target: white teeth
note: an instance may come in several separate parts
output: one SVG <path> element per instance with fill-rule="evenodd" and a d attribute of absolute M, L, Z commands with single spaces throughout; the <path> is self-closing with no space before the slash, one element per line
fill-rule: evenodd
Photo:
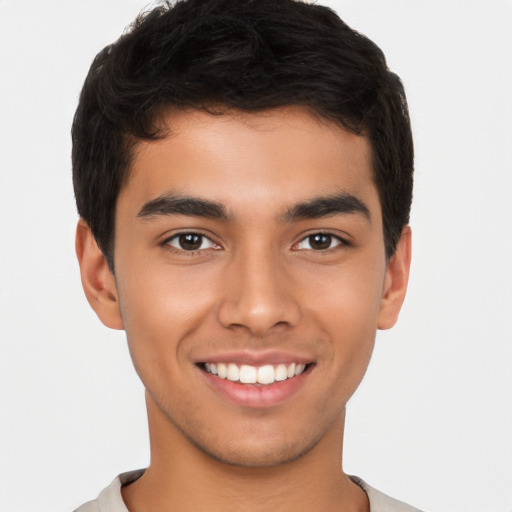
<path fill-rule="evenodd" d="M 222 363 L 218 363 L 217 366 L 218 377 L 225 379 L 227 376 L 227 367 L 226 365 Z"/>
<path fill-rule="evenodd" d="M 229 363 L 227 369 L 227 379 L 234 382 L 239 381 L 240 376 L 240 372 L 239 368 L 236 364 L 232 363 Z"/>
<path fill-rule="evenodd" d="M 280 364 L 276 367 L 275 372 L 275 380 L 278 381 L 282 381 L 287 379 L 287 368 L 284 364 Z"/>
<path fill-rule="evenodd" d="M 240 368 L 240 375 L 239 379 L 241 383 L 256 383 L 257 381 L 257 368 L 250 366 L 246 365 L 242 365 Z"/>
<path fill-rule="evenodd" d="M 306 365 L 293 363 L 288 365 L 282 364 L 274 365 L 266 365 L 259 367 L 248 365 L 243 365 L 239 366 L 234 363 L 205 363 L 204 367 L 206 371 L 223 379 L 227 379 L 234 382 L 239 382 L 245 384 L 257 384 L 267 385 L 300 375 L 305 369 Z"/>
<path fill-rule="evenodd" d="M 275 380 L 275 374 L 274 367 L 271 365 L 266 365 L 258 368 L 257 382 L 261 384 L 270 384 L 274 382 Z"/>

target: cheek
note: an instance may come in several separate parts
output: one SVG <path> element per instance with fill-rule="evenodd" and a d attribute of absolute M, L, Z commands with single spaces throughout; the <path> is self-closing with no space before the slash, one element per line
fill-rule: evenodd
<path fill-rule="evenodd" d="M 136 365 L 147 365 L 149 360 L 158 367 L 165 367 L 185 357 L 184 340 L 198 329 L 211 309 L 215 296 L 215 289 L 208 274 L 190 271 L 190 267 L 182 270 L 163 265 L 149 266 L 130 271 L 128 276 L 120 270 L 119 274 L 119 295 L 121 312 L 131 353 Z"/>
<path fill-rule="evenodd" d="M 304 281 L 311 284 L 304 287 L 304 296 L 303 303 L 307 308 L 306 313 L 328 342 L 328 351 L 325 356 L 325 371 L 329 372 L 329 381 L 346 398 L 352 394 L 364 375 L 372 353 L 376 334 L 378 317 L 382 295 L 382 284 L 386 265 L 377 261 L 373 264 L 363 264 L 362 260 L 360 265 L 341 266 L 336 269 L 330 268 L 324 277 L 317 269 L 314 276 L 316 285 L 312 285 L 313 275 Z"/>
<path fill-rule="evenodd" d="M 329 327 L 330 332 L 345 332 L 353 330 L 363 335 L 376 330 L 377 319 L 381 301 L 385 271 L 385 263 L 375 258 L 365 262 L 364 255 L 357 261 L 337 266 L 315 267 L 301 269 L 300 286 L 302 307 L 323 320 Z"/>

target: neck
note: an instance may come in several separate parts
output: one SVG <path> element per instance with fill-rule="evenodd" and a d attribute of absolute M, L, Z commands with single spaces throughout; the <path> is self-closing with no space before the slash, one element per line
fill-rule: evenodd
<path fill-rule="evenodd" d="M 215 459 L 198 448 L 169 422 L 154 402 L 148 397 L 148 412 L 151 447 L 151 463 L 143 476 L 132 484 L 122 489 L 123 498 L 130 512 L 145 512 L 151 510 L 166 512 L 178 510 L 182 512 L 202 510 L 230 512 L 249 512 L 266 509 L 281 512 L 307 510 L 365 512 L 369 510 L 366 494 L 344 474 L 342 467 L 342 453 L 344 422 L 344 410 L 323 438 L 309 451 L 295 460 L 270 467 L 247 467 L 230 465 Z"/>

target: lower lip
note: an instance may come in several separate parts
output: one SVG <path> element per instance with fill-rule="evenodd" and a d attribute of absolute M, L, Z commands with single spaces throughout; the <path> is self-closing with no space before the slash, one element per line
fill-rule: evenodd
<path fill-rule="evenodd" d="M 303 386 L 311 371 L 313 365 L 308 365 L 303 373 L 294 377 L 267 385 L 244 384 L 220 378 L 202 369 L 199 369 L 213 389 L 233 403 L 237 405 L 252 408 L 265 408 L 279 405 L 294 395 Z"/>

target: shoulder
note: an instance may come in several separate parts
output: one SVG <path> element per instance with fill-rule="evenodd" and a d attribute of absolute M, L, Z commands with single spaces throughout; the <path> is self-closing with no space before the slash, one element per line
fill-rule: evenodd
<path fill-rule="evenodd" d="M 82 505 L 77 509 L 73 512 L 99 512 L 98 504 L 98 500 L 94 500 L 86 503 Z"/>
<path fill-rule="evenodd" d="M 88 502 L 82 505 L 73 512 L 128 512 L 122 498 L 121 487 L 138 479 L 144 472 L 144 470 L 137 470 L 121 474 L 114 479 L 113 482 L 100 493 L 97 499 Z"/>
<path fill-rule="evenodd" d="M 395 499 L 383 493 L 372 487 L 363 480 L 355 476 L 350 476 L 351 480 L 362 488 L 367 494 L 370 504 L 370 512 L 421 512 L 420 510 L 401 501 Z"/>

